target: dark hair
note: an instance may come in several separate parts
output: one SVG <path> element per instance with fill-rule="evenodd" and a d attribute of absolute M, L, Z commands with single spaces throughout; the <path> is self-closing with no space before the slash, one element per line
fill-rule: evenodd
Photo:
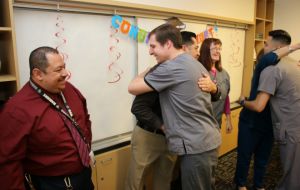
<path fill-rule="evenodd" d="M 180 30 L 185 29 L 186 25 L 178 18 L 173 16 L 174 17 L 172 17 L 165 19 L 166 23 L 169 24 L 173 25 L 174 26 L 178 29 Z"/>
<path fill-rule="evenodd" d="M 272 39 L 286 45 L 290 45 L 291 43 L 291 37 L 289 33 L 283 30 L 279 30 L 281 29 L 277 30 L 273 30 L 268 33 L 268 35 L 272 37 Z"/>
<path fill-rule="evenodd" d="M 181 34 L 182 40 L 182 44 L 187 45 L 192 45 L 193 43 L 192 38 L 196 38 L 196 34 L 194 32 L 186 31 L 182 31 Z"/>
<path fill-rule="evenodd" d="M 48 67 L 48 61 L 46 55 L 50 53 L 57 54 L 59 54 L 58 50 L 55 49 L 51 47 L 43 46 L 45 47 L 40 47 L 32 51 L 29 58 L 30 71 L 30 75 L 32 75 L 32 72 L 34 68 L 37 68 L 42 71 L 45 72 L 47 67 Z"/>
<path fill-rule="evenodd" d="M 256 57 L 255 66 L 258 62 L 259 64 L 260 59 L 263 57 L 264 53 L 264 48 L 260 49 L 260 50 L 257 55 Z"/>
<path fill-rule="evenodd" d="M 156 40 L 162 45 L 164 45 L 169 39 L 173 44 L 173 46 L 177 49 L 181 49 L 182 47 L 182 40 L 180 32 L 175 26 L 171 25 L 166 23 L 167 24 L 163 24 L 152 30 L 149 34 L 149 38 L 153 35 L 155 35 Z"/>
<path fill-rule="evenodd" d="M 205 68 L 209 71 L 211 70 L 213 63 L 211 56 L 210 48 L 211 44 L 218 45 L 222 45 L 222 41 L 216 38 L 206 38 L 202 43 L 200 49 L 200 55 L 198 59 L 198 61 L 202 63 Z M 221 59 L 221 55 L 220 54 L 220 59 L 215 64 L 215 66 L 218 71 L 222 71 Z"/>

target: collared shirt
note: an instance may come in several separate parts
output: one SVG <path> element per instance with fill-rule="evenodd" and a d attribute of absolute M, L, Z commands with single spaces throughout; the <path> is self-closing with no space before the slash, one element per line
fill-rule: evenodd
<path fill-rule="evenodd" d="M 272 118 L 275 138 L 278 140 L 285 141 L 288 137 L 292 143 L 300 143 L 300 69 L 298 65 L 297 66 L 298 61 L 288 57 L 284 57 L 276 66 L 271 66 L 265 69 L 262 73 L 260 78 L 258 90 L 265 92 L 271 95 L 270 102 L 272 114 Z"/>
<path fill-rule="evenodd" d="M 162 121 L 162 117 L 160 104 L 159 99 L 159 95 L 157 92 L 153 91 L 154 92 L 150 92 L 136 96 L 134 100 L 132 105 L 131 112 L 135 115 L 138 122 L 137 124 L 140 126 L 145 126 L 143 127 L 151 128 L 154 130 L 156 129 L 160 129 L 163 123 Z"/>
<path fill-rule="evenodd" d="M 24 171 L 35 175 L 46 176 L 58 176 L 78 173 L 83 169 L 76 146 L 72 137 L 59 114 L 57 110 L 51 106 L 49 102 L 44 99 L 27 83 L 18 93 L 7 102 L 0 114 L 0 168 L 0 184 L 8 187 L 3 189 L 24 189 Z M 69 83 L 66 83 L 66 87 L 63 92 L 67 102 L 71 109 L 77 122 L 80 126 L 88 142 L 91 143 L 91 124 L 87 110 L 85 99 L 77 89 Z M 60 95 L 46 93 L 58 103 L 63 107 L 63 102 Z"/>
<path fill-rule="evenodd" d="M 179 155 L 188 154 L 195 154 L 211 150 L 217 148 L 221 142 L 220 134 L 217 122 L 213 117 L 210 93 L 204 92 L 199 89 L 197 82 L 203 73 L 208 74 L 207 70 L 196 60 L 191 56 L 184 53 L 173 59 L 160 64 L 151 72 L 146 75 L 145 82 L 154 89 L 159 92 L 159 94 L 166 135 L 168 142 L 169 150 Z"/>
<path fill-rule="evenodd" d="M 264 130 L 262 131 L 268 130 L 268 131 L 272 130 L 272 125 L 270 108 L 269 103 L 268 103 L 263 111 L 259 113 L 254 111 L 252 111 L 246 108 L 243 108 L 240 114 L 240 120 L 249 124 L 251 124 L 250 126 L 257 128 L 259 130 Z M 261 72 L 267 67 L 271 65 L 274 65 L 278 63 L 277 56 L 274 52 L 270 52 L 262 57 L 259 61 L 255 68 L 252 79 L 250 95 L 249 100 L 254 100 L 256 99 L 258 86 Z"/>

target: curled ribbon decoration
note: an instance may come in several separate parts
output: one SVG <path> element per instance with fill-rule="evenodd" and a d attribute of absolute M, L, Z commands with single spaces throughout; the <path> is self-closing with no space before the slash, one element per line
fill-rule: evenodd
<path fill-rule="evenodd" d="M 63 58 L 64 62 L 67 62 L 68 58 L 69 57 L 67 53 L 63 52 L 61 49 L 66 45 L 67 41 L 65 37 L 64 38 L 63 34 L 65 30 L 63 26 L 63 22 L 62 15 L 58 14 L 56 18 L 56 23 L 55 25 L 57 30 L 56 31 L 54 35 L 58 40 L 58 44 L 55 48 L 59 51 Z"/>
<path fill-rule="evenodd" d="M 120 68 L 118 64 L 117 64 L 121 56 L 122 56 L 118 49 L 118 44 L 120 41 L 116 36 L 117 31 L 118 33 L 118 29 L 116 29 L 111 26 L 110 41 L 109 53 L 110 57 L 110 62 L 108 66 L 109 76 L 110 74 L 111 78 L 108 82 L 109 83 L 115 83 L 121 80 L 121 75 L 123 74 L 123 70 Z"/>

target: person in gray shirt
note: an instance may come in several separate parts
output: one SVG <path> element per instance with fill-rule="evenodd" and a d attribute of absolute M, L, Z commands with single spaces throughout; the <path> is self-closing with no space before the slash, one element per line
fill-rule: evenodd
<path fill-rule="evenodd" d="M 289 57 L 284 57 L 276 66 L 270 66 L 263 70 L 260 77 L 258 90 L 259 92 L 255 100 L 251 101 L 247 101 L 242 97 L 240 98 L 241 104 L 245 106 L 245 107 L 254 111 L 261 112 L 264 108 L 269 100 L 270 100 L 273 127 L 274 137 L 279 143 L 280 149 L 280 157 L 283 168 L 283 173 L 282 178 L 277 186 L 277 190 L 296 190 L 300 189 L 300 183 L 299 179 L 300 173 L 300 162 L 299 164 L 300 156 L 300 68 L 297 61 Z M 285 47 L 289 52 L 300 48 L 300 44 L 297 44 L 295 48 Z"/>
<path fill-rule="evenodd" d="M 160 101 L 165 128 L 165 132 L 168 143 L 168 149 L 181 157 L 182 185 L 182 190 L 210 190 L 215 189 L 214 184 L 214 175 L 218 157 L 217 150 L 221 143 L 221 136 L 219 130 L 217 121 L 213 117 L 210 93 L 200 90 L 197 84 L 199 78 L 204 74 L 208 74 L 207 70 L 195 59 L 182 51 L 182 42 L 179 30 L 168 24 L 164 24 L 152 30 L 149 34 L 149 42 L 150 46 L 149 53 L 155 57 L 158 63 L 157 67 L 150 72 L 145 76 L 145 72 L 137 76 L 129 85 L 128 90 L 130 93 L 136 95 L 151 91 L 159 91 Z"/>
<path fill-rule="evenodd" d="M 202 63 L 207 70 L 209 71 L 211 79 L 218 85 L 218 88 L 221 93 L 221 96 L 218 101 L 212 102 L 214 115 L 219 124 L 220 129 L 221 128 L 222 122 L 222 116 L 224 112 L 226 119 L 226 132 L 229 133 L 232 131 L 231 113 L 230 106 L 229 92 L 230 90 L 230 78 L 228 72 L 222 67 L 221 58 L 222 43 L 220 39 L 214 38 L 207 38 L 202 42 L 200 50 L 200 56 L 198 61 Z"/>

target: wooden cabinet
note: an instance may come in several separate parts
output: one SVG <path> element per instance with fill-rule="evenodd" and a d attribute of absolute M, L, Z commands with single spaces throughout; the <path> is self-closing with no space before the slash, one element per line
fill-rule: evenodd
<path fill-rule="evenodd" d="M 110 190 L 123 190 L 125 182 L 127 176 L 128 168 L 130 162 L 131 152 L 130 145 L 126 145 L 126 146 L 96 155 L 96 166 L 93 170 L 93 181 L 95 185 L 95 190 L 109 189 Z M 236 148 L 237 146 L 238 125 L 239 115 L 242 108 L 239 108 L 232 110 L 231 115 L 233 129 L 232 133 L 228 134 L 227 135 L 226 130 L 225 116 L 223 116 L 222 126 L 221 131 L 222 139 L 222 143 L 219 150 L 219 156 L 223 155 Z M 152 180 L 151 172 L 146 178 L 146 189 L 152 190 L 151 180 Z"/>
<path fill-rule="evenodd" d="M 231 115 L 232 125 L 233 129 L 231 133 L 227 133 L 226 130 L 226 124 L 225 115 L 223 115 L 222 120 L 221 134 L 222 138 L 222 143 L 219 149 L 219 156 L 221 156 L 233 150 L 237 147 L 237 143 L 238 129 L 239 116 L 241 109 L 242 108 L 238 108 L 231 111 Z"/>
<path fill-rule="evenodd" d="M 97 182 L 97 186 L 99 190 L 123 190 L 125 182 L 127 175 L 130 158 L 131 151 L 130 150 L 130 145 L 124 147 L 107 152 L 100 154 L 96 156 L 96 164 Z"/>
<path fill-rule="evenodd" d="M 245 40 L 246 44 L 245 47 L 244 62 L 243 81 L 242 94 L 249 97 L 251 85 L 251 80 L 253 73 L 254 68 L 257 55 L 264 46 L 265 41 L 268 35 L 268 32 L 272 30 L 273 28 L 274 1 L 275 0 L 256 0 L 255 14 L 255 18 L 253 22 L 254 24 L 248 26 L 248 30 L 246 30 L 246 36 Z"/>
<path fill-rule="evenodd" d="M 15 38 L 13 18 L 12 7 L 12 0 L 4 0 L 0 2 L 0 63 L 1 61 L 0 68 L 0 105 L 10 97 L 14 95 L 19 88 L 18 71 L 16 60 L 17 61 L 16 55 L 15 42 Z"/>
<path fill-rule="evenodd" d="M 255 30 L 255 50 L 257 54 L 264 46 L 264 43 L 268 35 L 268 32 L 272 30 L 273 26 L 274 3 L 274 0 L 256 0 L 256 11 Z"/>

